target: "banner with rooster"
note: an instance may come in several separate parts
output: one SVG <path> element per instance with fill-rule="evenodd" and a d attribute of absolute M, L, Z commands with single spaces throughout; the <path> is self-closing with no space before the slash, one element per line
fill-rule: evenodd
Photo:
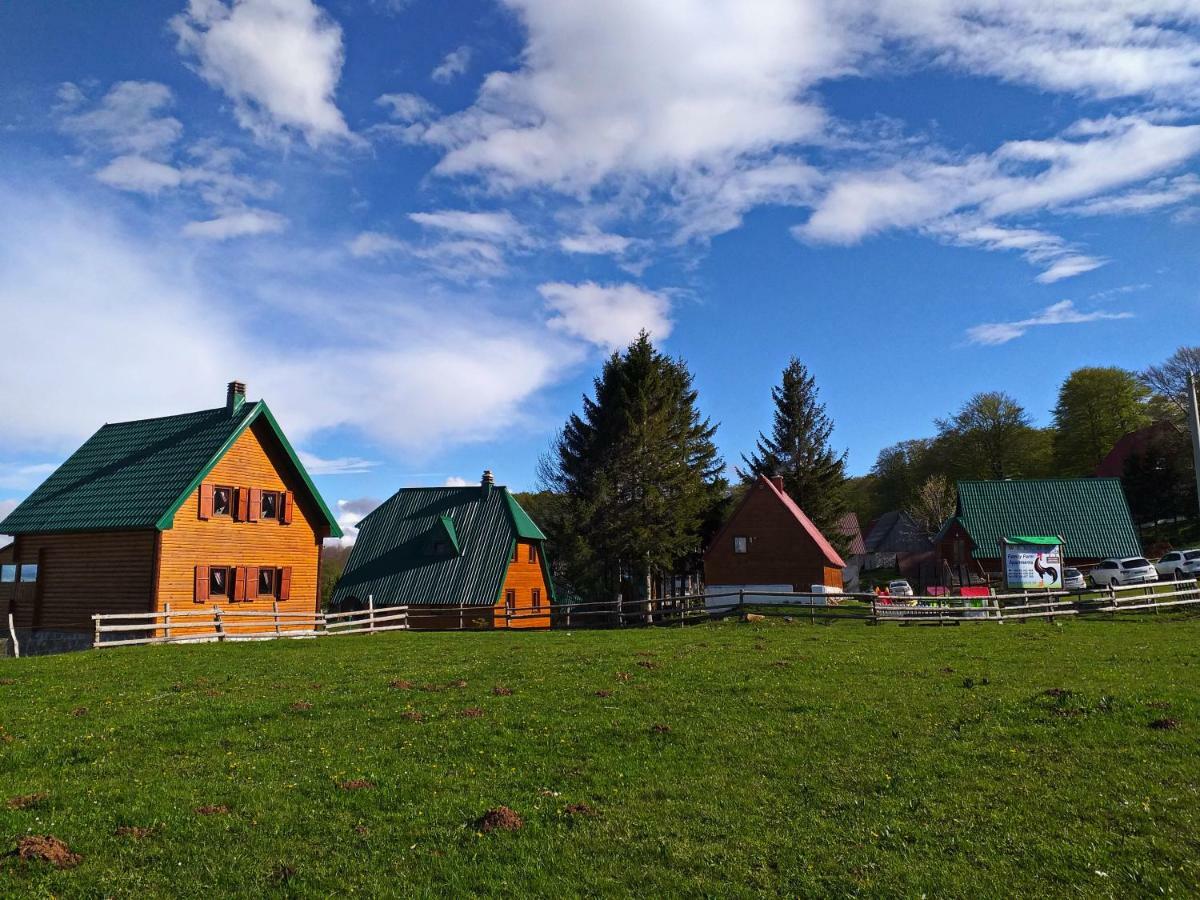
<path fill-rule="evenodd" d="M 1022 590 L 1061 590 L 1063 585 L 1063 538 L 1055 536 L 1019 536 L 1003 539 L 1006 585 L 1009 589 Z"/>

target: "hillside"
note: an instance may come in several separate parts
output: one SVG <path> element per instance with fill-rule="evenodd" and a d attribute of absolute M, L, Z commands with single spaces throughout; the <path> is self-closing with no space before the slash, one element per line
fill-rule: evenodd
<path fill-rule="evenodd" d="M 757 893 L 1114 894 L 1200 891 L 1200 694 L 1200 620 L 1151 619 L 929 629 L 773 622 L 625 632 L 413 634 L 232 645 L 176 646 L 0 661 L 0 837 L 11 850 L 25 834 L 53 834 L 83 858 L 72 869 L 2 857 L 0 894 L 131 895 L 400 893 L 730 895 Z M 516 811 L 524 828 L 483 832 L 479 818 L 500 805 Z"/>

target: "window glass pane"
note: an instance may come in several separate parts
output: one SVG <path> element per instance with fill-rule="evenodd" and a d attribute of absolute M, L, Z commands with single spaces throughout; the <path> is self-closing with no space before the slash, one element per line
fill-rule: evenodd
<path fill-rule="evenodd" d="M 230 571 L 224 568 L 214 567 L 210 569 L 210 596 L 228 596 L 229 591 L 228 576 Z"/>
<path fill-rule="evenodd" d="M 21 582 L 33 582 L 37 580 L 38 574 L 38 568 L 36 564 L 21 564 Z"/>
<path fill-rule="evenodd" d="M 258 591 L 259 595 L 273 595 L 275 583 L 275 570 L 271 568 L 260 568 L 259 575 Z"/>
<path fill-rule="evenodd" d="M 748 548 L 748 539 L 743 536 L 734 536 L 734 552 L 736 553 L 743 554 L 747 552 Z"/>
<path fill-rule="evenodd" d="M 7 564 L 3 565 L 0 565 L 0 583 L 10 583 L 15 581 L 16 571 L 16 566 L 11 564 Z"/>
<path fill-rule="evenodd" d="M 1190 551 L 1184 554 L 1185 559 L 1189 561 L 1200 559 L 1200 551 Z"/>
<path fill-rule="evenodd" d="M 228 487 L 215 487 L 213 493 L 213 511 L 214 515 L 222 515 L 227 516 L 231 514 L 232 494 L 232 489 Z"/>
<path fill-rule="evenodd" d="M 1142 558 L 1137 558 L 1126 561 L 1123 565 L 1127 569 L 1141 568 L 1149 566 L 1148 561 Z"/>
<path fill-rule="evenodd" d="M 261 496 L 261 516 L 264 518 L 276 518 L 277 514 L 278 500 L 278 494 L 273 491 L 264 491 Z"/>

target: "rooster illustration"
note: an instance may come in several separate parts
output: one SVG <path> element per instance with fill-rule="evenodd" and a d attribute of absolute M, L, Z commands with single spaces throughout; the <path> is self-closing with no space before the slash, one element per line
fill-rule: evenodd
<path fill-rule="evenodd" d="M 1058 580 L 1058 573 L 1055 567 L 1043 565 L 1043 553 L 1038 553 L 1035 559 L 1034 570 L 1044 582 L 1048 580 L 1052 583 Z"/>

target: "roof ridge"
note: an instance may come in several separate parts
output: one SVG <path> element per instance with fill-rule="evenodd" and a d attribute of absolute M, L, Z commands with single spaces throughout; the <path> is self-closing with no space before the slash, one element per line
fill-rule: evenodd
<path fill-rule="evenodd" d="M 106 422 L 100 427 L 121 426 L 162 421 L 169 419 L 181 418 L 209 413 L 225 412 L 226 408 L 222 406 L 180 413 L 158 416 L 152 416 L 112 422 Z M 259 401 L 246 401 L 243 408 L 248 409 Z"/>

